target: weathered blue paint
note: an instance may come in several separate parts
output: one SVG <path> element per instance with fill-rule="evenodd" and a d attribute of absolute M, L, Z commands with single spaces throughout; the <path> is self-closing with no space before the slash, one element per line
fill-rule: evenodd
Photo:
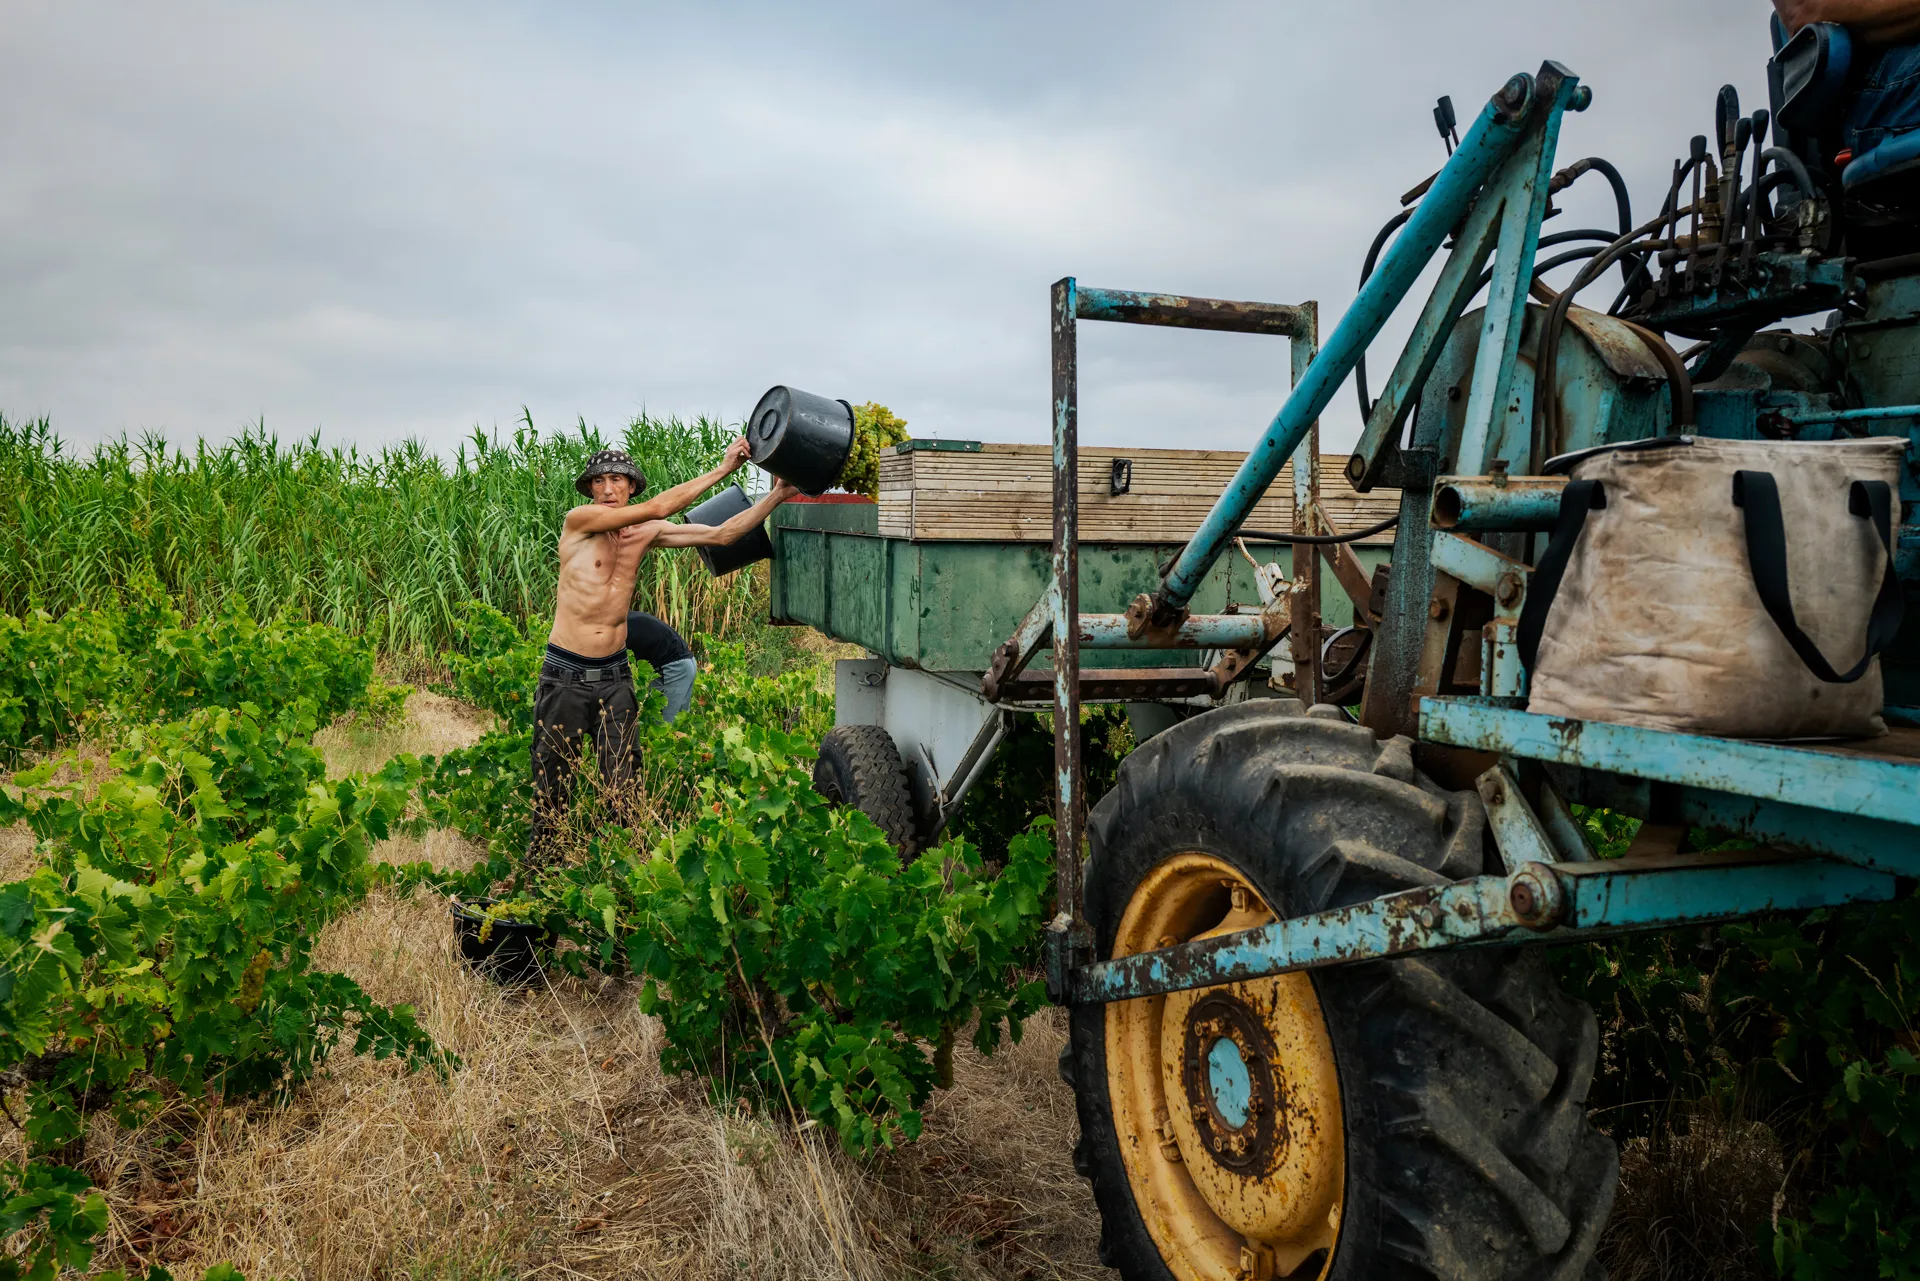
<path fill-rule="evenodd" d="M 1533 115 L 1532 93 L 1511 107 L 1489 102 L 1382 258 L 1380 264 L 1179 557 L 1156 598 L 1169 611 L 1183 608 L 1235 531 L 1262 496 L 1435 252 L 1487 181 L 1525 135 Z"/>
<path fill-rule="evenodd" d="M 1152 648 L 1232 649 L 1265 644 L 1267 625 L 1260 613 L 1214 615 L 1193 615 L 1184 620 L 1173 636 L 1156 636 L 1152 641 Z M 1130 640 L 1127 633 L 1129 619 L 1124 615 L 1081 615 L 1078 622 L 1081 648 L 1108 649 L 1140 648 L 1141 642 Z"/>
<path fill-rule="evenodd" d="M 1787 857 L 1768 851 L 1731 852 L 1522 866 L 1509 876 L 1483 876 L 1444 886 L 1420 888 L 1342 908 L 1081 967 L 1071 981 L 1075 1005 L 1131 999 L 1333 965 L 1457 947 L 1537 941 L 1571 942 L 1585 937 L 1677 923 L 1731 920 L 1773 910 L 1798 910 L 1893 898 L 1899 884 L 1894 876 L 1824 859 Z M 1517 893 L 1523 886 L 1533 894 L 1529 903 Z"/>
<path fill-rule="evenodd" d="M 1562 110 L 1575 89 L 1573 78 L 1555 67 L 1552 100 L 1541 116 L 1539 130 L 1527 138 L 1493 175 L 1455 234 L 1454 247 L 1346 466 L 1349 482 L 1364 486 L 1373 483 L 1413 404 L 1429 381 L 1476 290 L 1487 257 L 1497 254 L 1488 301 L 1470 338 L 1476 354 L 1467 377 L 1464 411 L 1454 455 L 1458 469 L 1478 473 L 1490 458 L 1503 455 L 1515 424 L 1527 422 L 1518 360 L 1527 292 Z"/>
<path fill-rule="evenodd" d="M 1238 1046 L 1231 1038 L 1223 1037 L 1215 1041 L 1207 1054 L 1209 1091 L 1213 1109 L 1228 1126 L 1237 1129 L 1246 1125 L 1251 1110 L 1252 1092 L 1251 1074 Z"/>
<path fill-rule="evenodd" d="M 1920 417 L 1920 405 L 1908 404 L 1833 411 L 1829 410 L 1821 411 L 1790 409 L 1779 410 L 1780 415 L 1795 423 L 1805 425 L 1809 424 L 1866 421 L 1882 419 Z"/>
<path fill-rule="evenodd" d="M 1464 473 L 1480 473 L 1495 455 L 1509 420 L 1527 421 L 1532 415 L 1511 395 L 1540 228 L 1548 202 L 1548 188 L 1562 116 L 1579 86 L 1571 75 L 1559 79 L 1552 103 L 1541 119 L 1539 131 L 1504 164 L 1480 204 L 1491 204 L 1497 191 L 1501 204 L 1494 266 L 1456 466 Z M 1469 301 L 1472 284 L 1467 283 L 1451 307 L 1457 315 Z M 1426 360 L 1429 368 L 1447 334 L 1435 334 Z"/>
<path fill-rule="evenodd" d="M 1433 568 L 1495 597 L 1501 613 L 1505 615 L 1517 614 L 1531 567 L 1480 543 L 1448 532 L 1437 532 L 1433 535 L 1430 558 Z"/>
<path fill-rule="evenodd" d="M 1644 928 L 1662 925 L 1737 918 L 1771 910 L 1801 910 L 1849 903 L 1890 900 L 1898 890 L 1894 876 L 1830 860 L 1739 851 L 1710 854 L 1685 854 L 1633 860 L 1634 871 L 1623 875 L 1617 871 L 1626 860 L 1604 860 L 1555 866 L 1554 870 L 1567 894 L 1564 925 L 1567 930 Z"/>
<path fill-rule="evenodd" d="M 1076 1004 L 1104 1002 L 1257 978 L 1322 965 L 1431 949 L 1504 935 L 1522 927 L 1508 905 L 1509 890 L 1506 877 L 1482 877 L 1444 887 L 1417 889 L 1344 908 L 1099 963 L 1079 969 L 1073 979 L 1073 997 Z"/>
<path fill-rule="evenodd" d="M 1738 795 L 1807 806 L 1834 813 L 1920 826 L 1920 759 L 1893 759 L 1829 747 L 1789 745 L 1707 737 L 1601 722 L 1546 717 L 1476 698 L 1422 698 L 1418 734 L 1428 741 Z"/>
<path fill-rule="evenodd" d="M 1486 477 L 1448 476 L 1437 480 L 1429 523 L 1435 528 L 1467 533 L 1551 530 L 1557 518 L 1565 477 L 1515 477 L 1502 482 Z"/>
<path fill-rule="evenodd" d="M 1512 771 L 1504 763 L 1496 765 L 1476 779 L 1476 788 L 1482 798 L 1498 852 L 1507 871 L 1512 874 L 1528 863 L 1555 863 L 1568 856 L 1557 849 L 1543 822 L 1528 803 Z"/>

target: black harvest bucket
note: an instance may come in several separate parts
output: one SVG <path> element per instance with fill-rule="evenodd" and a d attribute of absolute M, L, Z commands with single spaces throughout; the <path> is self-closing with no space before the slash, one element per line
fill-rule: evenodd
<path fill-rule="evenodd" d="M 544 926 L 536 923 L 494 920 L 484 941 L 480 936 L 486 925 L 484 910 L 494 902 L 490 897 L 464 901 L 453 900 L 452 912 L 456 936 L 463 961 L 474 972 L 505 986 L 521 986 L 539 976 L 541 967 L 537 949 L 550 941 Z"/>
<path fill-rule="evenodd" d="M 764 523 L 753 528 L 732 545 L 701 546 L 696 549 L 712 575 L 718 578 L 746 565 L 773 558 L 773 548 Z M 744 491 L 737 483 L 687 512 L 688 523 L 718 527 L 728 519 L 745 511 L 753 504 Z"/>
<path fill-rule="evenodd" d="M 852 449 L 854 425 L 852 408 L 846 401 L 832 400 L 786 386 L 775 386 L 763 395 L 749 418 L 746 433 L 752 461 L 769 473 L 786 480 L 808 495 L 819 494 L 835 485 Z"/>

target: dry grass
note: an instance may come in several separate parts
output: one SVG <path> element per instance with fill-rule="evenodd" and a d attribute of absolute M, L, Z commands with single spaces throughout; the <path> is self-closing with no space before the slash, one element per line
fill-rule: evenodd
<path fill-rule="evenodd" d="M 1783 1155 L 1776 1134 L 1762 1122 L 1721 1116 L 1703 1106 L 1654 1139 L 1634 1138 L 1621 1145 L 1621 1185 L 1600 1251 L 1611 1281 L 1763 1281 L 1776 1275 L 1762 1241 L 1784 1181 Z"/>
<path fill-rule="evenodd" d="M 446 697 L 418 689 L 408 696 L 405 719 L 395 726 L 367 727 L 350 718 L 323 729 L 314 736 L 314 743 L 326 759 L 329 777 L 376 770 L 397 754 L 438 755 L 473 742 L 490 727 L 491 715 Z"/>
<path fill-rule="evenodd" d="M 24 821 L 0 828 L 0 883 L 22 879 L 31 873 L 36 863 L 34 855 L 35 839 L 31 830 Z"/>
<path fill-rule="evenodd" d="M 100 1120 L 89 1140 L 88 1170 L 108 1192 L 113 1222 L 101 1266 L 167 1263 L 183 1274 L 229 1259 L 253 1278 L 467 1278 L 557 1276 L 668 1278 L 1096 1277 L 1094 1208 L 1069 1159 L 1075 1132 L 1071 1097 L 1054 1072 L 1065 1023 L 1052 1011 L 1030 1026 L 1026 1040 L 984 1061 L 964 1048 L 956 1054 L 956 1086 L 933 1100 L 923 1140 L 869 1163 L 781 1120 L 716 1110 L 697 1082 L 661 1074 L 659 1024 L 638 1014 L 631 984 L 557 979 L 533 991 L 505 992 L 460 967 L 443 904 L 424 894 L 404 901 L 380 894 L 326 929 L 316 963 L 354 975 L 380 1001 L 412 1003 L 436 1037 L 464 1061 L 447 1081 L 344 1055 L 287 1105 L 211 1109 L 182 1103 L 140 1132 L 118 1132 Z M 366 768 L 398 750 L 442 752 L 479 734 L 479 720 L 450 700 L 414 694 L 406 723 L 377 735 L 336 727 L 323 738 L 332 769 Z M 458 864 L 476 853 L 445 832 L 421 844 L 390 842 L 382 857 Z"/>

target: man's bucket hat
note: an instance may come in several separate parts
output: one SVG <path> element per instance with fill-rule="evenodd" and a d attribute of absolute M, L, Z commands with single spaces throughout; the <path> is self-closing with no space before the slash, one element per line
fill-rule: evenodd
<path fill-rule="evenodd" d="M 594 454 L 588 461 L 584 470 L 575 482 L 576 489 L 583 496 L 592 498 L 590 480 L 596 476 L 610 474 L 624 475 L 631 480 L 635 495 L 646 488 L 646 478 L 626 452 L 619 450 L 603 450 Z"/>

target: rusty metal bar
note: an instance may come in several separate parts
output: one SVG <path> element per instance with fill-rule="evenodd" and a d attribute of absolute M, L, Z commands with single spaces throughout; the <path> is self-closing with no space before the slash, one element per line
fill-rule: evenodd
<path fill-rule="evenodd" d="M 1082 668 L 1077 689 L 1081 700 L 1141 700 L 1185 698 L 1216 693 L 1210 670 L 1201 668 Z M 1054 684 L 1053 674 L 1027 671 L 1002 686 L 1002 701 L 1037 701 L 1050 697 Z"/>
<path fill-rule="evenodd" d="M 1467 532 L 1524 531 L 1549 531 L 1554 525 L 1567 478 L 1563 476 L 1497 476 L 1443 476 L 1436 481 L 1429 523 L 1435 528 Z"/>
<path fill-rule="evenodd" d="M 1793 857 L 1769 849 L 1553 864 L 1527 862 L 1509 875 L 1486 875 L 1442 886 L 1424 887 L 1246 930 L 1083 966 L 1071 978 L 1072 1003 L 1089 1004 L 1139 998 L 1351 962 L 1476 945 L 1577 941 L 1584 936 L 1657 928 L 1677 923 L 1736 919 L 1772 910 L 1798 910 L 1893 898 L 1898 887 L 1895 876 L 1821 858 Z"/>
<path fill-rule="evenodd" d="M 1155 648 L 1232 649 L 1246 647 L 1264 647 L 1270 638 L 1269 629 L 1276 631 L 1284 624 L 1270 623 L 1263 613 L 1236 613 L 1230 614 L 1189 616 L 1176 628 L 1151 636 L 1150 643 L 1134 639 L 1128 634 L 1131 616 L 1110 614 L 1082 615 L 1078 623 L 1081 648 L 1097 649 Z"/>
<path fill-rule="evenodd" d="M 1059 910 L 1077 923 L 1083 920 L 1081 908 L 1081 844 L 1085 813 L 1081 765 L 1077 545 L 1077 387 L 1076 282 L 1070 277 L 1055 283 L 1052 290 L 1052 353 L 1054 520 L 1052 558 L 1052 623 L 1056 797 L 1056 881 Z"/>
<path fill-rule="evenodd" d="M 1125 323 L 1269 335 L 1299 338 L 1310 324 L 1311 309 L 1281 304 L 1222 300 L 1178 295 L 1106 289 L 1082 288 L 1077 291 L 1076 315 L 1080 318 Z"/>
<path fill-rule="evenodd" d="M 1294 693 L 1308 705 L 1319 703 L 1322 692 L 1320 653 L 1321 639 L 1321 579 L 1319 558 L 1311 544 L 1294 544 L 1290 557 L 1294 583 L 1290 598 Z M 1319 419 L 1313 419 L 1303 440 L 1292 456 L 1293 533 L 1313 535 L 1312 520 L 1319 496 Z M 1297 387 L 1311 366 L 1317 351 L 1317 304 L 1314 308 L 1307 332 L 1296 337 L 1290 348 L 1290 386 Z"/>

